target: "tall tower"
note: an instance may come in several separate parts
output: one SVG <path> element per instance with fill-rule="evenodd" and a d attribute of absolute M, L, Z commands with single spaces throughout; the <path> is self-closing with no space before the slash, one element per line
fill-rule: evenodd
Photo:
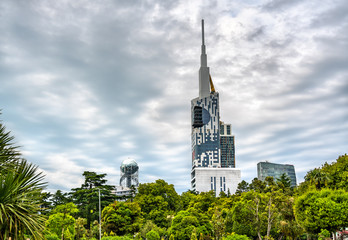
<path fill-rule="evenodd" d="M 207 57 L 204 36 L 204 20 L 202 20 L 202 39 L 201 54 L 199 74 L 199 96 L 191 100 L 191 123 L 192 127 L 191 132 L 192 161 L 191 182 L 192 189 L 199 192 L 203 192 L 213 190 L 218 194 L 222 191 L 226 192 L 234 193 L 240 180 L 240 170 L 235 168 L 234 136 L 232 134 L 231 125 L 220 122 L 219 101 L 219 94 L 216 92 L 212 81 L 207 63 Z"/>

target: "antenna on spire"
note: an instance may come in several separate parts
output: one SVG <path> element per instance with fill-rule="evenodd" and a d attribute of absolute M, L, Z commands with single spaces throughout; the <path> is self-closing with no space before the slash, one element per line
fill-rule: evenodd
<path fill-rule="evenodd" d="M 204 40 L 204 19 L 202 19 L 202 45 L 205 45 Z"/>

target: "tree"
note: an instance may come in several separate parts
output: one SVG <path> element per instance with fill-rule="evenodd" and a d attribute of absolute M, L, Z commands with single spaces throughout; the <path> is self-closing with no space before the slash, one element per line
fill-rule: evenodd
<path fill-rule="evenodd" d="M 291 184 L 291 180 L 289 176 L 285 173 L 283 173 L 280 177 L 276 179 L 276 183 L 279 189 L 281 189 L 283 193 L 287 194 L 288 195 L 292 195 Z"/>
<path fill-rule="evenodd" d="M 309 233 L 317 234 L 321 232 L 322 229 L 325 229 L 331 232 L 335 232 L 341 228 L 348 226 L 348 215 L 346 214 L 348 211 L 348 193 L 343 190 L 336 190 L 324 189 L 320 191 L 315 190 L 307 192 L 298 198 L 295 203 L 295 216 L 297 220 L 304 229 Z"/>
<path fill-rule="evenodd" d="M 21 155 L 18 149 L 18 146 L 13 145 L 14 136 L 11 135 L 11 132 L 7 131 L 5 127 L 0 120 L 0 164 L 1 174 L 5 174 L 9 170 L 10 170 L 14 163 L 15 166 L 17 162 L 21 160 Z M 1 111 L 0 114 L 1 116 Z"/>
<path fill-rule="evenodd" d="M 191 207 L 193 207 L 197 210 L 203 213 L 205 213 L 210 209 L 208 208 L 212 207 L 216 200 L 215 193 L 215 192 L 211 190 L 212 191 L 206 192 L 202 192 L 196 196 L 193 203 L 192 201 Z"/>
<path fill-rule="evenodd" d="M 265 182 L 258 179 L 259 178 L 254 178 L 249 186 L 249 189 L 252 190 L 256 191 L 257 192 L 264 192 L 266 187 L 266 183 Z"/>
<path fill-rule="evenodd" d="M 98 215 L 99 207 L 99 199 L 98 194 L 100 189 L 101 199 L 101 205 L 102 209 L 114 201 L 114 196 L 111 191 L 114 187 L 106 184 L 107 180 L 103 178 L 105 178 L 107 174 L 98 174 L 94 172 L 84 171 L 83 175 L 85 178 L 84 184 L 79 188 L 72 189 L 71 195 L 74 203 L 76 204 L 79 210 L 79 217 L 86 218 L 87 220 L 87 229 L 90 229 L 91 223 L 94 221 L 99 219 L 99 213 Z"/>
<path fill-rule="evenodd" d="M 103 209 L 102 216 L 103 229 L 104 229 L 106 233 L 114 232 L 118 235 L 133 234 L 139 231 L 142 222 L 141 211 L 139 204 L 135 202 L 114 202 Z"/>
<path fill-rule="evenodd" d="M 226 240 L 250 240 L 250 238 L 249 238 L 245 235 L 241 235 L 233 233 L 233 234 L 230 235 L 223 239 Z"/>
<path fill-rule="evenodd" d="M 84 218 L 82 218 L 78 217 L 80 218 L 76 219 L 75 225 L 76 239 L 80 239 L 82 237 L 87 234 L 87 230 L 85 228 L 86 223 L 87 225 L 87 220 Z"/>
<path fill-rule="evenodd" d="M 150 220 L 154 222 L 157 226 L 162 227 L 166 227 L 170 224 L 171 218 L 168 216 L 172 216 L 182 206 L 180 197 L 176 192 L 173 185 L 171 183 L 170 185 L 163 180 L 156 180 L 156 182 L 150 183 L 140 184 L 138 188 L 138 192 L 134 200 L 135 202 L 139 203 L 140 206 L 146 220 Z"/>
<path fill-rule="evenodd" d="M 42 203 L 41 202 L 40 209 L 40 213 L 46 215 L 50 214 L 49 213 L 52 209 L 52 203 L 50 199 L 52 195 L 50 192 L 42 192 L 40 195 L 40 199 Z"/>
<path fill-rule="evenodd" d="M 56 206 L 65 204 L 71 202 L 71 200 L 68 195 L 68 193 L 64 193 L 60 190 L 57 190 L 56 193 L 52 194 L 51 199 L 53 207 L 57 207 Z"/>
<path fill-rule="evenodd" d="M 330 179 L 329 174 L 328 174 L 320 169 L 321 168 L 315 168 L 307 173 L 305 177 L 305 180 L 310 182 L 312 184 L 319 190 L 327 186 Z"/>
<path fill-rule="evenodd" d="M 325 163 L 321 168 L 316 168 L 308 172 L 305 177 L 305 181 L 300 184 L 296 191 L 297 193 L 302 194 L 310 190 L 316 189 L 319 190 L 323 188 L 340 189 L 344 189 L 348 192 L 348 156 L 347 154 L 339 156 L 337 160 L 329 164 Z"/>
<path fill-rule="evenodd" d="M 1 234 L 0 239 L 9 239 L 10 237 L 14 239 L 23 238 L 26 233 L 32 235 L 33 239 L 41 239 L 43 236 L 42 232 L 44 228 L 44 217 L 40 213 L 41 197 L 40 195 L 45 185 L 43 181 L 44 175 L 38 171 L 38 167 L 21 158 L 20 152 L 18 151 L 18 147 L 13 144 L 14 137 L 8 132 L 6 130 L 4 125 L 0 121 L 0 230 Z"/>
<path fill-rule="evenodd" d="M 156 231 L 152 230 L 146 234 L 146 239 L 149 240 L 160 240 L 160 236 L 159 235 Z"/>
<path fill-rule="evenodd" d="M 280 204 L 279 209 L 280 216 L 276 224 L 276 226 L 280 231 L 281 236 L 287 237 L 286 238 L 286 239 L 293 240 L 298 239 L 301 234 L 303 233 L 303 229 L 297 222 L 295 218 L 294 210 L 294 198 L 290 196 L 283 195 L 282 200 Z"/>
<path fill-rule="evenodd" d="M 74 217 L 78 211 L 77 206 L 72 203 L 68 203 L 63 205 L 59 205 L 51 212 L 54 213 L 50 215 L 48 221 L 47 219 L 46 225 L 48 229 L 51 233 L 55 233 L 57 236 L 61 236 L 61 240 L 68 239 L 72 239 L 75 235 L 75 223 L 76 221 Z"/>
<path fill-rule="evenodd" d="M 160 178 L 153 183 L 150 183 L 140 184 L 138 188 L 138 192 L 136 198 L 136 199 L 141 197 L 142 195 L 161 196 L 166 203 L 167 201 L 168 208 L 172 211 L 174 212 L 179 210 L 182 208 L 182 204 L 180 200 L 180 196 L 176 192 L 173 184 L 169 184 Z"/>
<path fill-rule="evenodd" d="M 176 240 L 177 239 L 183 240 L 187 239 L 187 240 L 191 238 L 192 232 L 196 229 L 197 234 L 207 235 L 211 235 L 213 232 L 213 228 L 208 218 L 205 214 L 200 212 L 193 208 L 189 208 L 188 210 L 184 211 L 180 211 L 174 218 L 171 226 L 168 231 L 170 235 L 173 234 Z"/>
<path fill-rule="evenodd" d="M 183 206 L 183 210 L 185 210 L 195 201 L 195 197 L 198 195 L 196 193 L 190 190 L 187 191 L 182 193 L 181 196 L 181 201 Z"/>
<path fill-rule="evenodd" d="M 261 193 L 253 191 L 249 191 L 241 194 L 234 204 L 232 211 L 232 219 L 233 223 L 232 232 L 241 235 L 247 235 L 250 237 L 255 238 L 257 237 L 261 240 L 263 235 L 266 233 L 266 225 L 267 217 L 265 213 L 266 205 L 265 199 Z"/>
<path fill-rule="evenodd" d="M 242 180 L 239 184 L 238 182 L 237 191 L 236 189 L 236 194 L 240 195 L 242 192 L 246 192 L 249 191 L 249 184 L 244 180 Z"/>
<path fill-rule="evenodd" d="M 332 189 L 344 189 L 348 192 L 348 183 L 347 185 L 348 179 L 348 156 L 346 153 L 345 155 L 339 156 L 337 160 L 334 162 L 330 164 L 326 163 L 322 166 L 322 171 L 323 171 L 329 176 L 328 187 Z"/>

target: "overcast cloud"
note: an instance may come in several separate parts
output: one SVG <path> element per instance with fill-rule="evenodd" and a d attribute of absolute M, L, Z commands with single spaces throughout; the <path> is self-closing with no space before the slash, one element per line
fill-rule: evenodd
<path fill-rule="evenodd" d="M 294 164 L 300 183 L 307 171 L 348 152 L 348 4 L 346 0 L 300 1 L 288 0 L 190 1 L 182 0 L 164 1 L 64 0 L 54 1 L 32 0 L 1 0 L 0 5 L 0 103 L 2 121 L 13 134 L 26 159 L 35 164 L 45 173 L 49 191 L 62 190 L 68 191 L 82 183 L 82 174 L 85 170 L 108 174 L 109 184 L 117 185 L 119 181 L 119 165 L 128 157 L 135 158 L 140 167 L 140 183 L 163 179 L 175 186 L 177 191 L 182 192 L 190 188 L 191 155 L 190 150 L 190 100 L 198 96 L 198 77 L 201 37 L 200 21 L 204 17 L 208 62 L 215 87 L 220 94 L 221 121 L 231 123 L 236 140 L 236 165 L 242 172 L 242 180 L 251 181 L 256 175 L 256 164 L 261 161 Z"/>

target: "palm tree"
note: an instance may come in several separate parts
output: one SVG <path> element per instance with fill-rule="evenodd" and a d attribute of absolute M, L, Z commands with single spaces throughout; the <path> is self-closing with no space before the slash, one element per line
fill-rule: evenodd
<path fill-rule="evenodd" d="M 46 184 L 42 182 L 44 176 L 42 173 L 37 171 L 38 167 L 21 158 L 16 146 L 14 146 L 12 142 L 13 138 L 10 134 L 10 132 L 6 132 L 5 128 L 0 121 L 0 230 L 1 234 L 0 239 L 9 239 L 10 236 L 13 239 L 24 238 L 24 234 L 28 234 L 32 235 L 33 239 L 43 239 L 44 217 L 39 213 L 40 207 L 40 193 Z"/>
<path fill-rule="evenodd" d="M 322 170 L 317 168 L 315 168 L 307 173 L 305 177 L 305 180 L 310 182 L 312 184 L 319 190 L 327 186 L 330 180 L 331 180 L 329 174 L 328 174 Z"/>

